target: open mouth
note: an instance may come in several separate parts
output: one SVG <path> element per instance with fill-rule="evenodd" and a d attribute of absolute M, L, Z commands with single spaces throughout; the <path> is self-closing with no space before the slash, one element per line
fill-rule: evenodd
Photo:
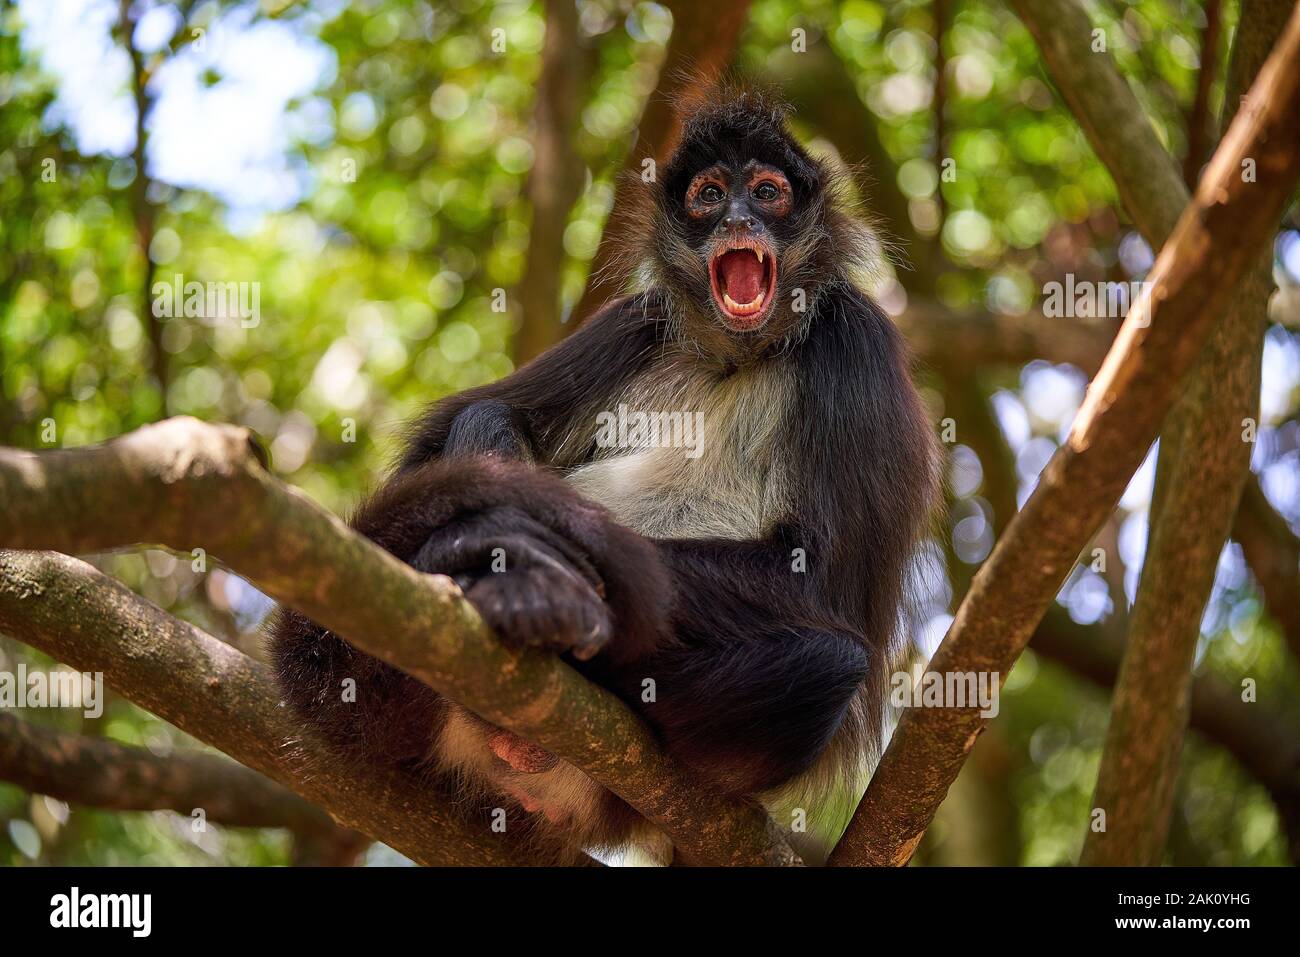
<path fill-rule="evenodd" d="M 713 256 L 710 262 L 710 276 L 713 295 L 727 325 L 735 331 L 752 331 L 763 324 L 774 296 L 776 279 L 776 258 L 769 248 L 755 241 L 739 243 L 733 242 Z"/>

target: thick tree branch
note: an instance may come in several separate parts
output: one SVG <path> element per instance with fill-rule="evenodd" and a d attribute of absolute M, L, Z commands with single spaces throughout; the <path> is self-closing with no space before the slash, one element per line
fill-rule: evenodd
<path fill-rule="evenodd" d="M 968 369 L 1021 365 L 1036 359 L 1071 363 L 1090 376 L 1096 373 L 1114 337 L 1115 325 L 1107 320 L 1076 320 L 1066 324 L 1033 313 L 1008 316 L 976 312 L 954 312 L 930 303 L 913 302 L 896 321 L 923 364 L 939 370 L 952 384 L 953 389 L 964 390 Z M 1248 476 L 1232 529 L 1232 538 L 1241 544 L 1247 561 L 1257 580 L 1270 614 L 1278 621 L 1293 656 L 1300 662 L 1300 541 L 1266 498 L 1255 476 Z M 963 400 L 958 422 L 965 423 L 972 407 Z M 996 509 L 999 525 L 1015 511 L 1011 509 Z M 960 427 L 959 439 L 965 443 L 970 430 Z M 1266 318 L 1259 316 L 1259 328 L 1265 327 Z M 976 448 L 983 462 L 985 450 Z"/>
<path fill-rule="evenodd" d="M 1191 368 L 1237 281 L 1268 237 L 1300 174 L 1300 128 L 1293 119 L 1300 106 L 1300 14 L 1252 87 L 1251 109 L 1239 115 L 1203 177 L 1197 193 L 1149 275 L 1150 286 L 1134 306 L 1093 383 L 1066 442 L 1044 469 L 1037 488 L 977 575 L 951 629 L 928 667 L 938 673 L 985 673 L 1005 677 L 1087 541 L 1109 514 L 1146 452 L 1175 396 L 1179 378 Z M 975 709 L 912 709 L 906 711 L 832 863 L 903 863 L 909 859 L 985 722 Z M 1256 165 L 1257 182 L 1243 183 L 1242 164 L 1248 158 Z"/>
<path fill-rule="evenodd" d="M 201 547 L 222 558 L 272 596 L 292 606 L 357 647 L 409 673 L 493 723 L 513 731 L 577 765 L 668 832 L 681 852 L 692 862 L 740 864 L 793 863 L 797 860 L 762 812 L 750 804 L 726 800 L 700 787 L 663 753 L 651 732 L 612 694 L 587 681 L 556 657 L 534 651 L 513 652 L 499 644 L 449 578 L 419 573 L 358 534 L 298 491 L 273 478 L 259 463 L 247 430 L 180 417 L 137 430 L 103 446 L 35 453 L 0 448 L 0 545 L 79 552 L 97 551 L 138 542 L 157 542 L 182 550 Z"/>
<path fill-rule="evenodd" d="M 1286 717 L 1256 704 L 1248 704 L 1223 681 L 1207 673 L 1192 679 L 1190 726 L 1227 751 L 1268 789 L 1288 830 L 1291 859 L 1300 862 L 1300 733 Z M 1015 512 L 1016 477 L 1002 436 L 993 420 L 985 398 L 964 362 L 941 362 L 938 355 L 929 363 L 940 367 L 946 381 L 947 408 L 959 423 L 958 439 L 978 453 L 984 473 L 981 493 L 992 506 L 995 539 Z M 1104 625 L 1088 627 L 1076 624 L 1060 607 L 1051 607 L 1035 633 L 1030 647 L 1109 691 L 1114 685 L 1123 653 L 1126 616 L 1118 608 Z M 1270 507 L 1257 483 L 1250 481 L 1238 512 L 1233 536 L 1242 543 L 1264 591 L 1279 589 L 1268 601 L 1272 606 L 1289 611 L 1292 623 L 1300 621 L 1300 592 L 1292 591 L 1300 555 L 1295 548 L 1274 548 L 1275 541 L 1291 535 L 1284 520 Z M 968 587 L 970 574 L 961 563 L 950 573 L 958 599 Z M 1255 526 L 1264 524 L 1281 524 L 1280 535 Z M 1112 563 L 1112 572 L 1122 577 L 1122 567 Z M 1104 544 L 1110 554 L 1115 555 L 1114 544 Z"/>
<path fill-rule="evenodd" d="M 1089 829 L 1080 861 L 1085 864 L 1156 865 L 1162 858 L 1171 819 L 1179 758 L 1188 717 L 1194 653 L 1204 609 L 1249 470 L 1251 445 L 1242 439 L 1245 424 L 1258 419 L 1262 347 L 1271 277 L 1271 250 L 1266 248 L 1244 277 L 1231 308 L 1215 328 L 1162 431 L 1150 535 L 1121 671 L 1117 680 L 1093 805 L 1105 812 L 1105 830 Z M 1234 105 L 1256 76 L 1283 27 L 1292 5 L 1288 0 L 1262 1 L 1244 8 L 1228 88 L 1228 102 Z M 1178 176 L 1172 162 L 1164 175 Z"/>
<path fill-rule="evenodd" d="M 1190 726 L 1211 742 L 1227 750 L 1242 766 L 1268 789 L 1288 832 L 1292 860 L 1300 860 L 1300 730 L 1284 715 L 1259 704 L 1245 702 L 1225 681 L 1207 673 L 1194 677 L 1191 690 Z M 992 506 L 995 538 L 1015 513 L 1016 478 L 1005 443 L 972 376 L 958 368 L 945 369 L 950 410 L 959 423 L 959 440 L 977 451 L 985 473 L 981 493 Z M 1076 624 L 1060 606 L 1052 606 L 1035 632 L 1030 648 L 1108 690 L 1114 686 L 1123 652 L 1127 616 L 1118 608 L 1102 625 L 1086 626 Z M 958 599 L 969 585 L 969 574 L 963 564 L 950 573 Z M 1266 502 L 1260 502 L 1267 518 L 1282 521 Z M 1122 566 L 1112 562 L 1111 572 L 1122 578 Z M 1104 544 L 1108 551 L 1115 556 L 1113 542 Z M 1113 531 L 1113 524 L 1106 524 L 1102 534 Z M 1248 512 L 1244 501 L 1239 516 Z M 1300 614 L 1300 595 L 1295 604 Z M 1093 543 L 1103 544 L 1099 535 Z"/>
<path fill-rule="evenodd" d="M 446 810 L 450 798 L 416 776 L 378 765 L 348 766 L 307 735 L 283 705 L 280 692 L 268 669 L 195 627 L 171 617 L 118 582 L 77 559 L 49 552 L 0 551 L 0 630 L 78 670 L 103 673 L 106 683 L 131 701 L 326 809 L 334 819 L 384 842 L 419 863 L 435 865 L 539 863 L 508 837 L 469 827 Z"/>
<path fill-rule="evenodd" d="M 1300 730 L 1284 715 L 1259 704 L 1245 702 L 1225 681 L 1209 673 L 1194 677 L 1191 689 L 1190 725 L 1211 742 L 1227 750 L 1251 774 L 1268 789 L 1287 828 L 1292 860 L 1300 860 Z M 1124 649 L 1127 618 L 1118 608 L 1102 625 L 1086 626 L 1075 623 L 1061 607 L 1051 606 L 1034 634 L 1030 648 L 1108 690 L 1114 686 Z M 984 484 L 981 491 L 993 506 L 995 535 L 999 537 L 1014 509 L 1015 474 L 1001 435 L 988 411 L 982 395 L 968 376 L 950 382 L 946 394 L 955 394 L 952 409 L 961 424 L 959 438 L 977 452 L 984 468 Z M 965 592 L 963 569 L 952 576 L 958 597 Z M 1265 502 L 1266 513 L 1281 521 Z M 1122 575 L 1122 569 L 1114 564 L 1111 570 Z"/>
<path fill-rule="evenodd" d="M 46 795 L 75 804 L 118 811 L 171 810 L 186 815 L 201 809 L 207 821 L 236 827 L 287 828 L 300 833 L 328 833 L 337 827 L 326 812 L 253 770 L 218 756 L 196 751 L 159 755 L 143 748 L 124 745 L 110 740 L 58 731 L 0 713 L 0 779 L 34 793 Z"/>
<path fill-rule="evenodd" d="M 1189 196 L 1174 162 L 1164 149 L 1137 101 L 1108 54 L 1091 52 L 1091 20 L 1073 0 L 1016 0 L 1014 4 L 1036 39 L 1065 100 L 1072 106 L 1094 147 L 1115 180 L 1126 210 L 1154 248 L 1165 242 Z M 1038 357 L 1073 363 L 1091 375 L 1110 340 L 1103 331 L 1075 322 L 1065 325 L 1035 316 L 999 317 L 992 328 L 975 315 L 966 320 L 917 303 L 899 320 L 917 352 L 929 361 L 951 349 L 953 354 L 970 355 L 972 365 L 1001 362 L 1016 363 Z M 1247 560 L 1259 580 L 1271 614 L 1280 621 L 1293 655 L 1300 658 L 1300 542 L 1263 496 L 1254 477 L 1250 477 L 1233 529 L 1233 536 L 1244 545 Z M 1248 75 L 1239 61 L 1245 56 L 1258 64 L 1266 54 L 1250 48 L 1268 39 L 1235 40 L 1230 76 Z M 1260 298 L 1243 286 L 1239 308 L 1255 312 Z M 1254 273 L 1248 282 L 1257 289 L 1263 273 Z M 1230 114 L 1237 107 L 1236 96 L 1225 103 Z M 1267 321 L 1261 313 L 1258 320 L 1261 329 Z M 1267 4 L 1276 13 L 1280 4 Z"/>

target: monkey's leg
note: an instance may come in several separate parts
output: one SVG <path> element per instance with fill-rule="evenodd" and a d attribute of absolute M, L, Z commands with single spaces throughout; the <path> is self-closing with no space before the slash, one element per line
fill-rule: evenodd
<path fill-rule="evenodd" d="M 579 549 L 522 511 L 510 506 L 491 506 L 490 483 L 471 460 L 461 465 L 450 463 L 390 483 L 362 508 L 353 523 L 357 529 L 418 569 L 454 575 L 498 635 L 517 643 L 543 645 L 588 656 L 611 638 L 611 612 L 602 600 L 603 582 Z M 340 751 L 379 757 L 399 764 L 425 761 L 447 711 L 447 702 L 424 684 L 370 656 L 291 609 L 280 608 L 268 628 L 268 647 L 282 687 L 295 711 Z M 474 496 L 457 495 L 453 474 L 475 490 Z"/>
<path fill-rule="evenodd" d="M 851 634 L 801 627 L 769 626 L 765 631 L 744 636 L 691 629 L 680 648 L 650 658 L 640 666 L 641 680 L 654 679 L 654 700 L 637 705 L 663 737 L 669 752 L 700 776 L 728 794 L 753 794 L 774 788 L 798 776 L 813 765 L 843 724 L 853 697 L 868 675 L 868 654 L 861 641 Z"/>
<path fill-rule="evenodd" d="M 268 646 L 279 682 L 294 710 L 338 750 L 391 763 L 420 763 L 426 758 L 446 703 L 423 683 L 358 650 L 295 611 L 283 607 L 276 612 L 268 630 Z"/>
<path fill-rule="evenodd" d="M 555 475 L 495 457 L 471 456 L 432 461 L 394 477 L 359 509 L 352 526 L 400 559 L 424 571 L 457 576 L 470 599 L 504 641 L 574 652 L 581 659 L 609 644 L 601 658 L 630 661 L 669 641 L 670 582 L 654 545 L 615 523 L 604 510 L 582 498 Z M 408 760 L 423 757 L 447 704 L 423 684 L 365 654 L 295 612 L 283 610 L 271 628 L 270 646 L 281 681 L 297 711 L 339 745 Z"/>
<path fill-rule="evenodd" d="M 617 673 L 617 685 L 660 731 L 672 753 L 703 776 L 731 793 L 751 794 L 779 786 L 813 765 L 843 724 L 854 697 L 871 675 L 874 657 L 867 642 L 820 599 L 818 583 L 809 576 L 792 574 L 784 542 L 772 541 L 694 540 L 664 540 L 657 543 L 673 578 L 675 643 Z M 646 679 L 654 679 L 654 701 L 647 700 Z"/>

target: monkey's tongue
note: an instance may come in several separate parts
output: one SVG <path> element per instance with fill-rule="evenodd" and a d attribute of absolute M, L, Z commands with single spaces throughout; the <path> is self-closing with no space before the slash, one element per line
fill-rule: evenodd
<path fill-rule="evenodd" d="M 717 262 L 718 275 L 721 279 L 722 290 L 736 303 L 743 305 L 754 302 L 764 290 L 764 265 L 759 260 L 756 254 L 749 250 L 732 250 L 721 256 Z"/>
<path fill-rule="evenodd" d="M 513 770 L 522 773 L 538 773 L 549 769 L 558 763 L 558 759 L 549 752 L 503 729 L 497 729 L 489 737 L 488 744 L 493 753 Z"/>

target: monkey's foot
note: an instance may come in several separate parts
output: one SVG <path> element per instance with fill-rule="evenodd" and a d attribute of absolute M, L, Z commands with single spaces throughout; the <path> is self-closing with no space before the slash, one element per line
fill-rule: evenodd
<path fill-rule="evenodd" d="M 501 640 L 516 647 L 527 646 L 571 653 L 580 660 L 590 659 L 609 641 L 613 631 L 611 612 L 604 600 L 604 582 L 578 546 L 563 535 L 514 507 L 499 507 L 464 517 L 432 533 L 411 564 L 422 570 L 450 574 Z"/>
<path fill-rule="evenodd" d="M 538 647 L 561 653 L 570 652 L 580 660 L 591 659 L 609 640 L 613 631 L 610 611 L 588 582 L 560 561 L 531 554 L 513 570 L 483 576 L 471 585 L 466 596 L 503 641 L 511 645 Z M 516 546 L 514 556 L 535 551 Z"/>

